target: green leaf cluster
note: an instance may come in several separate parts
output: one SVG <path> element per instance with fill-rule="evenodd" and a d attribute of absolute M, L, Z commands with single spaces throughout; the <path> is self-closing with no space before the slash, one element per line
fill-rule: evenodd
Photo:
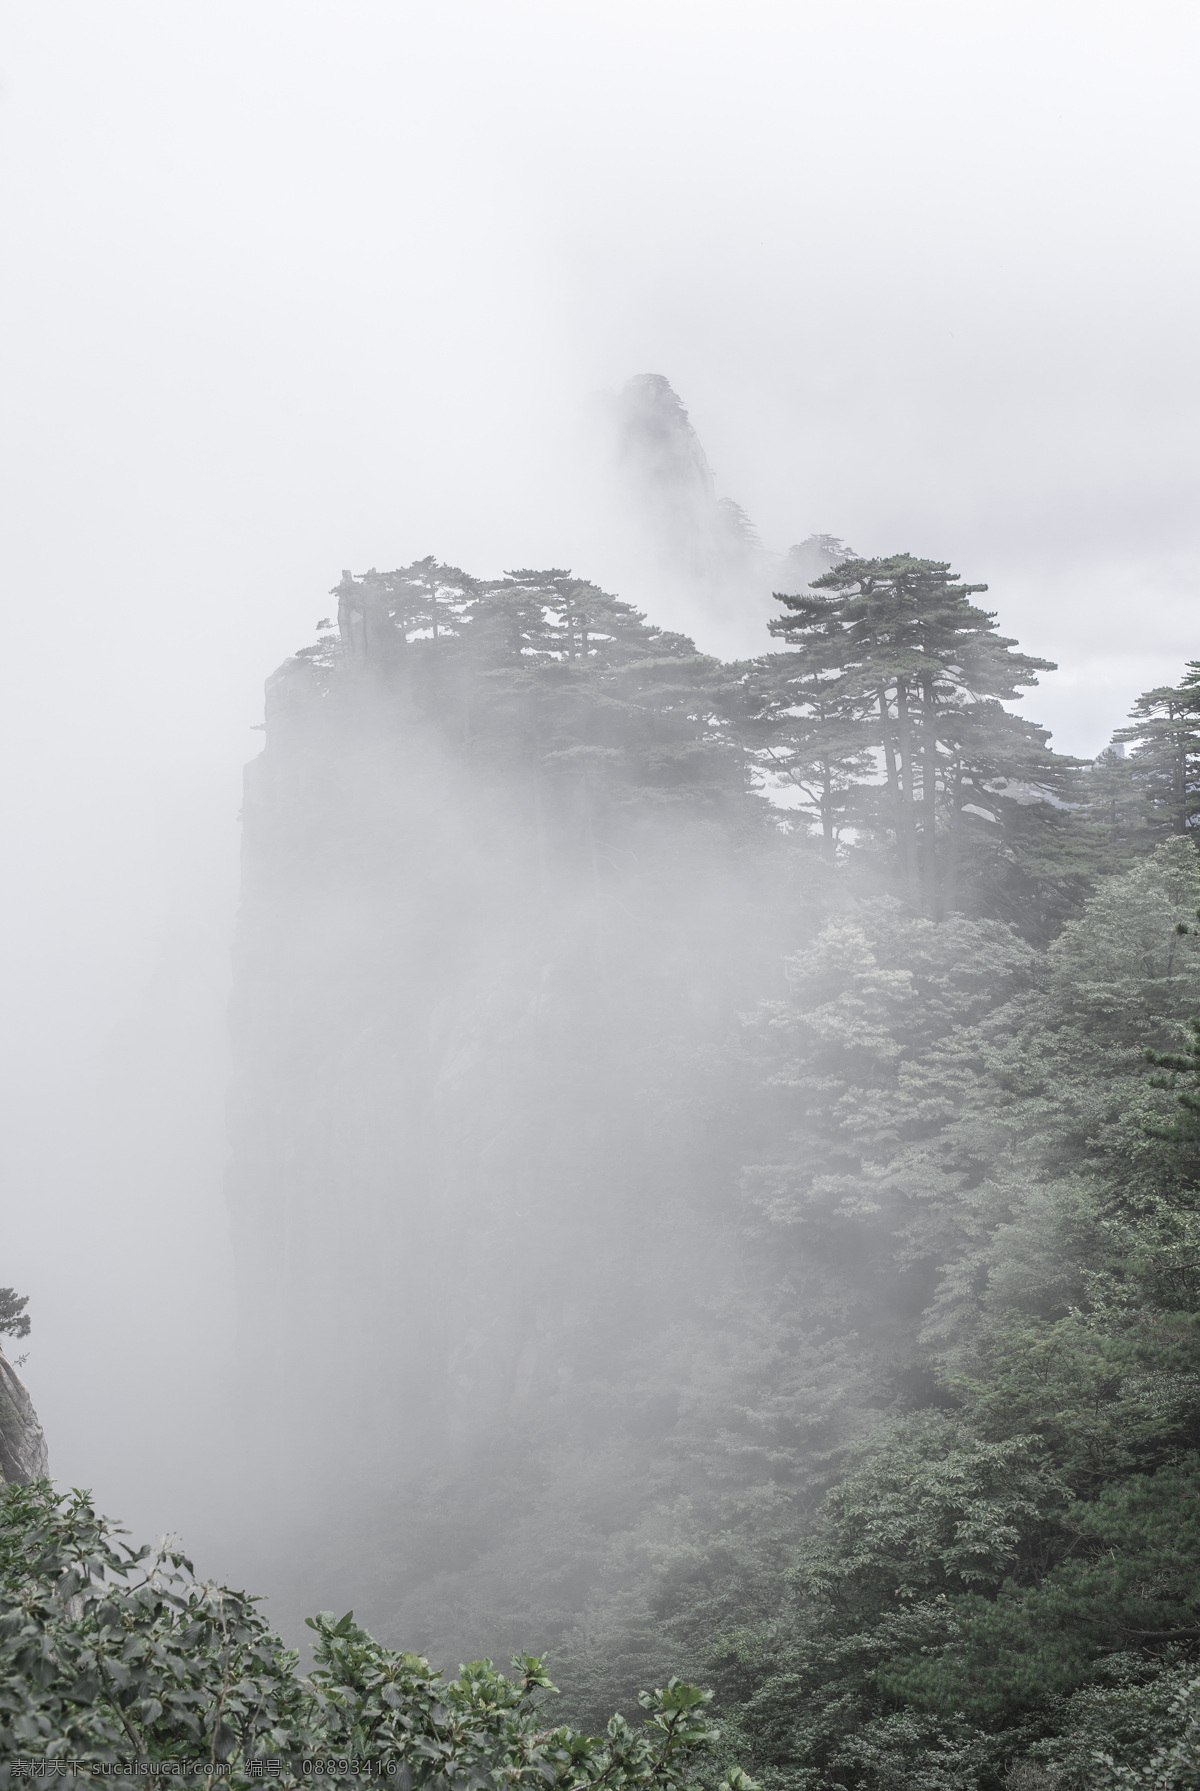
<path fill-rule="evenodd" d="M 31 1326 L 31 1320 L 25 1309 L 28 1303 L 28 1296 L 18 1296 L 12 1287 L 0 1288 L 0 1335 L 8 1335 L 19 1338 L 29 1335 Z"/>
<path fill-rule="evenodd" d="M 785 611 L 769 628 L 791 650 L 759 663 L 773 739 L 766 748 L 805 795 L 829 850 L 847 825 L 884 837 L 905 896 L 936 916 L 958 907 L 977 835 L 993 833 L 1022 794 L 1044 804 L 1071 764 L 1048 751 L 1048 733 L 1002 707 L 1052 665 L 1017 650 L 1017 641 L 997 634 L 995 616 L 971 602 L 987 585 L 963 584 L 947 563 L 905 555 L 844 561 L 799 595 L 778 594 Z"/>
<path fill-rule="evenodd" d="M 442 1791 L 493 1791 L 505 1786 L 560 1787 L 562 1791 L 675 1791 L 690 1782 L 720 1735 L 706 1713 L 712 1695 L 673 1678 L 660 1690 L 640 1694 L 643 1719 L 636 1728 L 616 1714 L 600 1739 L 547 1723 L 544 1695 L 555 1691 L 540 1658 L 520 1655 L 514 1680 L 477 1660 L 448 1681 L 417 1654 L 385 1649 L 347 1615 L 322 1613 L 308 1621 L 315 1634 L 315 1667 L 305 1677 L 246 1594 L 196 1580 L 190 1562 L 177 1550 L 126 1547 L 81 1491 L 58 1497 L 46 1481 L 4 1490 L 0 1525 L 0 1786 L 17 1783 L 19 1762 L 30 1757 L 63 1763 L 189 1762 L 223 1767 L 222 1780 L 236 1787 L 255 1783 L 267 1764 L 280 1785 L 299 1785 L 313 1779 L 350 1786 L 378 1781 Z M 757 1791 L 751 1780 L 733 1767 L 724 1781 L 729 1791 Z"/>
<path fill-rule="evenodd" d="M 1194 1744 L 1194 1702 L 1179 1702 L 1200 1658 L 1200 1214 L 1194 1116 L 1200 1076 L 1193 1016 L 1200 1004 L 1200 960 L 1191 926 L 1200 872 L 1191 842 L 1179 839 L 1104 886 L 1047 951 L 1026 953 L 976 921 L 935 927 L 888 906 L 832 929 L 795 963 L 790 999 L 762 1010 L 751 1032 L 780 1104 L 774 1158 L 747 1172 L 747 1194 L 794 1286 L 822 1284 L 828 1304 L 854 1313 L 861 1346 L 878 1363 L 879 1417 L 852 1446 L 786 1574 L 786 1595 L 768 1622 L 726 1632 L 727 1686 L 743 1685 L 734 1719 L 765 1782 L 818 1787 L 949 1784 L 989 1791 L 1011 1784 L 1077 1787 L 1134 1781 L 1161 1741 L 1185 1757 Z M 910 1330 L 887 1292 L 907 1276 L 917 1295 L 920 1321 Z"/>

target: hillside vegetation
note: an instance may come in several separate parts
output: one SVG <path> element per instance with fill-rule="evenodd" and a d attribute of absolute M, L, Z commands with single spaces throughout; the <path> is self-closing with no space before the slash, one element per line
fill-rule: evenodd
<path fill-rule="evenodd" d="M 247 781 L 245 902 L 238 947 L 231 1201 L 241 1271 L 245 1421 L 277 1466 L 259 1555 L 286 1625 L 319 1599 L 351 1604 L 388 1646 L 447 1662 L 516 1653 L 529 1671 L 514 1688 L 467 1671 L 447 1703 L 485 1696 L 523 1724 L 538 1682 L 523 1649 L 548 1652 L 567 1721 L 596 1734 L 646 1686 L 709 1686 L 720 1730 L 678 1773 L 702 1783 L 744 1769 L 770 1791 L 1076 1791 L 1200 1784 L 1200 667 L 1139 699 L 1115 746 L 1092 765 L 1063 757 L 1013 707 L 1042 671 L 944 564 L 902 556 L 846 562 L 779 606 L 775 653 L 727 666 L 560 568 L 480 581 L 432 559 L 337 586 L 339 622 L 271 681 L 266 750 Z M 674 1783 L 652 1749 L 618 1765 L 600 1743 L 536 1742 L 544 1783 Z M 386 1674 L 426 1672 L 331 1619 L 320 1632 L 324 1673 L 354 1642 Z M 310 1723 L 335 1720 L 290 1665 L 279 1669 Z M 443 1779 L 468 1788 L 505 1779 L 497 1757 Z"/>

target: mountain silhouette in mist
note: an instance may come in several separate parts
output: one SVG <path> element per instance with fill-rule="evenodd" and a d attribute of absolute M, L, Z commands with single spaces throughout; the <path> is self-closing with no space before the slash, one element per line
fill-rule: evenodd
<path fill-rule="evenodd" d="M 648 575 L 692 596 L 703 612 L 727 620 L 750 610 L 764 619 L 772 613 L 771 592 L 776 589 L 797 590 L 853 553 L 837 536 L 813 533 L 785 554 L 767 548 L 742 505 L 729 496 L 718 496 L 709 459 L 681 399 L 664 374 L 644 373 L 629 379 L 611 406 L 612 448 L 620 505 L 637 554 Z"/>

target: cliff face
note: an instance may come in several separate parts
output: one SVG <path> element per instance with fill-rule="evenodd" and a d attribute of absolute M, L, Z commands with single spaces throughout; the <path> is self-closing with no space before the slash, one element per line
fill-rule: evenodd
<path fill-rule="evenodd" d="M 397 1453 L 428 1446 L 435 1433 L 448 1344 L 442 1265 L 452 1227 L 440 1202 L 435 1095 L 452 1036 L 480 1000 L 473 967 L 496 943 L 471 836 L 494 821 L 430 735 L 391 704 L 377 664 L 355 664 L 349 639 L 335 669 L 324 674 L 303 660 L 286 665 L 268 685 L 266 751 L 248 770 L 244 814 L 243 903 L 235 961 L 230 1197 L 240 1295 L 241 1356 L 256 1432 L 296 1466 L 317 1442 L 351 1472 L 396 1462 Z M 499 864 L 490 895 L 505 911 L 514 898 Z"/>
<path fill-rule="evenodd" d="M 49 1476 L 46 1440 L 29 1395 L 15 1369 L 0 1350 L 0 1480 L 7 1484 L 22 1484 Z"/>
<path fill-rule="evenodd" d="M 452 1470 L 497 1476 L 495 1449 L 536 1433 L 538 1449 L 607 1447 L 632 1425 L 644 1448 L 670 1418 L 654 1369 L 736 1266 L 721 1205 L 731 1140 L 708 1138 L 696 1111 L 705 1094 L 704 1050 L 778 973 L 789 909 L 775 884 L 774 823 L 748 787 L 742 760 L 720 729 L 723 669 L 591 587 L 562 573 L 526 574 L 488 586 L 426 561 L 393 574 L 342 578 L 338 639 L 288 663 L 269 683 L 265 749 L 246 774 L 243 902 L 235 967 L 231 1209 L 241 1286 L 242 1372 L 254 1435 L 299 1499 L 333 1483 L 414 1483 Z"/>
<path fill-rule="evenodd" d="M 708 1442 L 685 1435 L 689 1417 L 753 1346 L 740 1329 L 755 1282 L 735 1192 L 746 1145 L 731 1121 L 739 1016 L 778 991 L 782 960 L 812 923 L 812 904 L 794 888 L 799 859 L 756 794 L 731 718 L 744 695 L 742 676 L 561 568 L 484 581 L 430 559 L 391 572 L 341 576 L 336 629 L 283 665 L 267 685 L 265 751 L 246 771 L 242 905 L 235 962 L 229 1199 L 239 1281 L 240 1380 L 254 1464 L 270 1463 L 280 1520 L 310 1517 L 329 1571 L 293 1589 L 300 1610 L 345 1598 L 395 1640 L 456 1659 L 550 1642 L 579 1612 L 614 1532 L 656 1503 L 691 1499 Z M 759 605 L 760 647 L 779 557 L 766 554 L 737 507 L 717 499 L 703 449 L 668 382 L 652 377 L 630 387 L 618 436 L 648 549 L 684 586 Z M 793 557 L 789 578 L 826 565 L 820 542 Z"/>

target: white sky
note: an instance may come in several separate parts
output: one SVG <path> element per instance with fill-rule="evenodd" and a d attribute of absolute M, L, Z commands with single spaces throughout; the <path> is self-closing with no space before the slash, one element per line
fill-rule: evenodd
<path fill-rule="evenodd" d="M 5 791 L 8 1088 L 25 1118 L 9 1151 L 21 1203 L 55 1212 L 45 1130 L 72 1126 L 72 1075 L 173 971 L 185 936 L 196 1012 L 216 1002 L 235 875 L 238 766 L 255 748 L 263 676 L 311 631 L 343 566 L 392 565 L 427 551 L 481 570 L 556 562 L 605 580 L 606 554 L 579 434 L 589 396 L 642 371 L 664 372 L 684 398 L 718 476 L 774 547 L 826 530 L 866 553 L 912 550 L 988 582 L 1005 631 L 1063 666 L 1025 705 L 1065 750 L 1098 751 L 1137 693 L 1200 654 L 1196 617 L 1197 11 L 1193 3 L 1086 0 L 596 0 L 9 0 L 0 47 L 0 162 Z"/>

